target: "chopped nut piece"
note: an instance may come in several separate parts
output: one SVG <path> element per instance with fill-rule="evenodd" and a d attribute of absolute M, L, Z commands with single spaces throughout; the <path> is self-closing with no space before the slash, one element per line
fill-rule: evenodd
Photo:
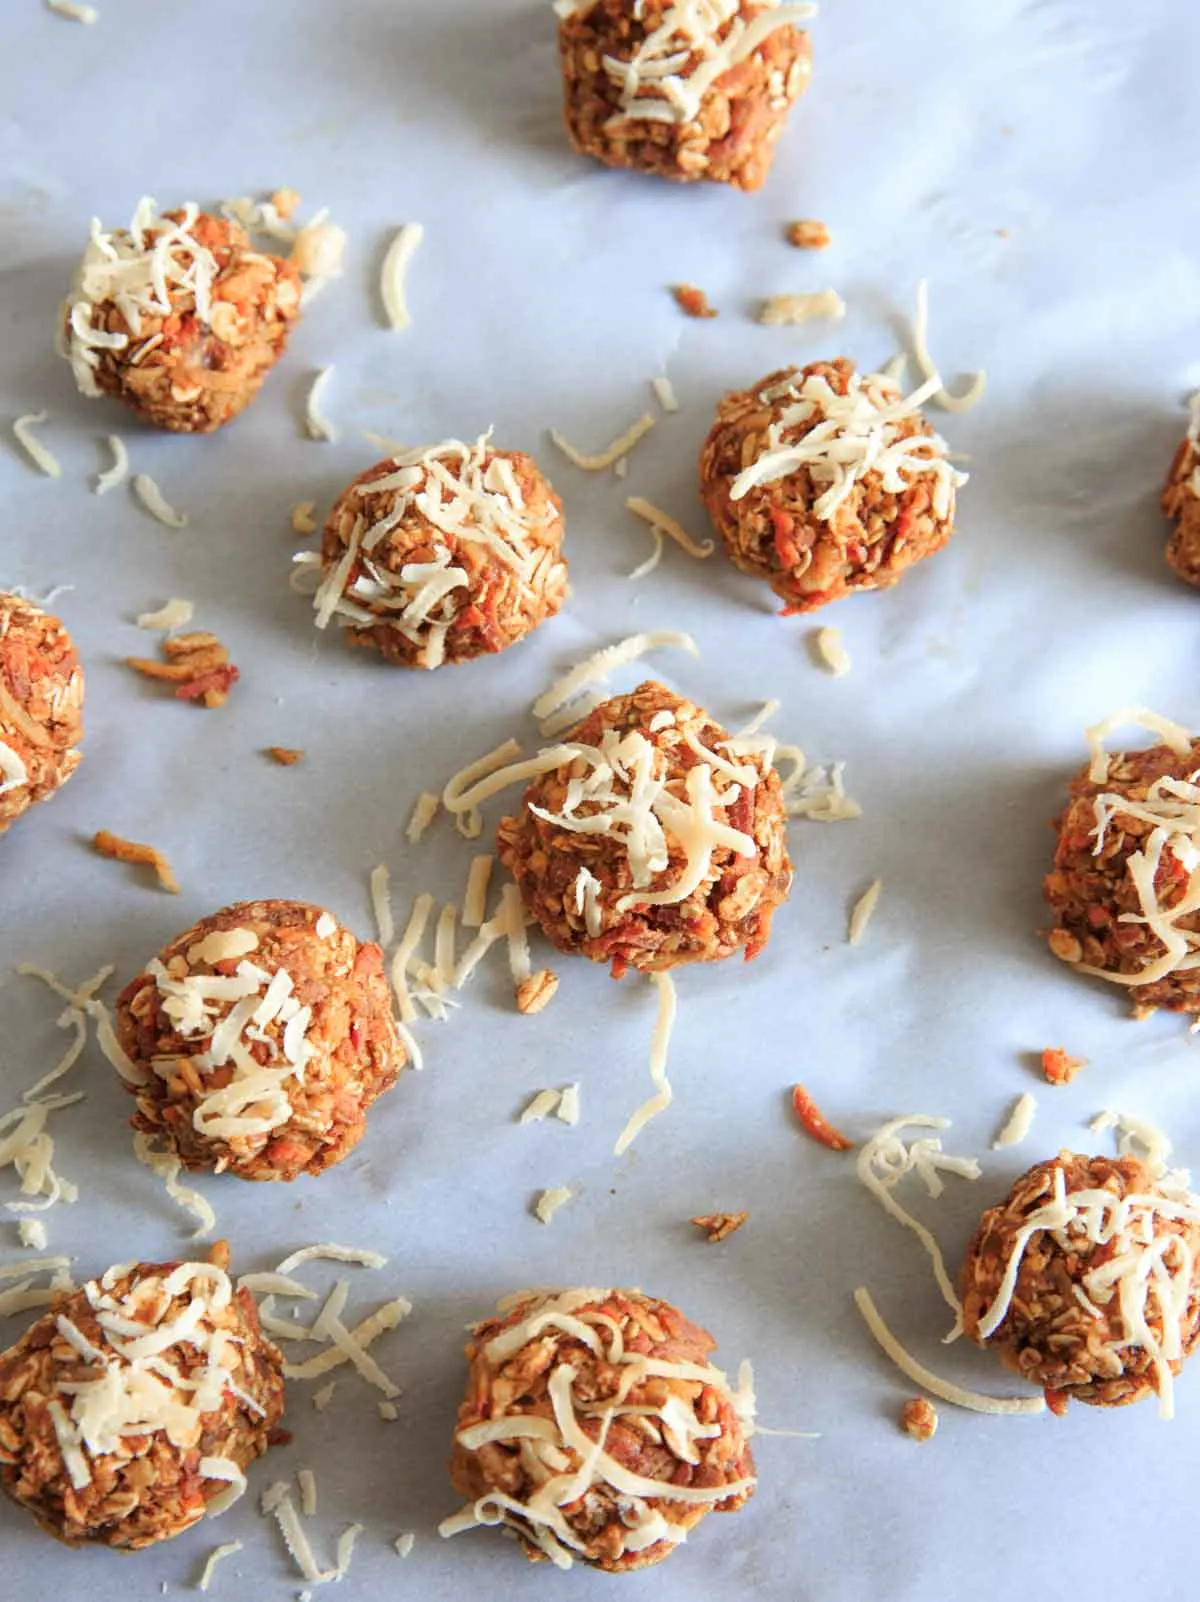
<path fill-rule="evenodd" d="M 1082 960 L 1083 952 L 1079 940 L 1063 929 L 1053 929 L 1048 936 L 1048 944 L 1052 953 L 1063 961 L 1074 964 Z"/>
<path fill-rule="evenodd" d="M 816 219 L 802 219 L 791 223 L 788 227 L 786 236 L 790 244 L 799 249 L 821 250 L 827 248 L 831 242 L 830 231 L 825 223 Z"/>
<path fill-rule="evenodd" d="M 930 1441 L 936 1431 L 939 1421 L 936 1409 L 930 1401 L 922 1396 L 906 1402 L 902 1411 L 900 1423 L 905 1433 L 918 1442 Z"/>
<path fill-rule="evenodd" d="M 802 1128 L 810 1137 L 831 1150 L 842 1151 L 853 1149 L 854 1143 L 829 1124 L 803 1086 L 798 1084 L 793 1087 L 792 1098 L 793 1108 Z"/>
<path fill-rule="evenodd" d="M 715 318 L 719 312 L 710 305 L 706 293 L 694 285 L 684 284 L 672 286 L 672 293 L 679 307 L 687 316 L 698 319 Z"/>
<path fill-rule="evenodd" d="M 749 1217 L 747 1210 L 736 1213 L 719 1213 L 695 1216 L 689 1220 L 692 1224 L 705 1233 L 708 1243 L 718 1243 L 742 1227 Z"/>
<path fill-rule="evenodd" d="M 289 767 L 297 764 L 304 760 L 306 752 L 302 749 L 273 746 L 265 749 L 264 754 L 277 764 L 285 767 Z"/>
<path fill-rule="evenodd" d="M 177 685 L 176 699 L 200 702 L 209 709 L 225 704 L 232 686 L 240 677 L 239 671 L 230 661 L 227 648 L 211 632 L 197 631 L 164 639 L 161 648 L 168 661 L 136 657 L 125 658 L 126 663 L 144 676 Z"/>
<path fill-rule="evenodd" d="M 559 977 L 552 970 L 542 969 L 516 987 L 516 1002 L 518 1011 L 524 1015 L 534 1015 L 540 1013 L 553 999 L 559 984 Z"/>
<path fill-rule="evenodd" d="M 1053 1085 L 1068 1085 L 1086 1064 L 1086 1059 L 1071 1056 L 1061 1047 L 1045 1048 L 1041 1054 L 1041 1067 L 1043 1075 L 1047 1082 Z"/>
<path fill-rule="evenodd" d="M 96 832 L 92 844 L 97 853 L 108 859 L 152 867 L 156 873 L 160 887 L 171 894 L 178 894 L 181 889 L 166 857 L 154 847 L 124 839 L 104 830 Z"/>

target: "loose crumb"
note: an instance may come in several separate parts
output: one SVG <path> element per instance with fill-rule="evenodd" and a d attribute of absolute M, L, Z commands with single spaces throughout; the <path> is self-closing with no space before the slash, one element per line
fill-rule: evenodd
<path fill-rule="evenodd" d="M 264 754 L 272 761 L 280 766 L 289 767 L 296 765 L 305 759 L 306 752 L 302 749 L 273 746 L 264 749 Z"/>
<path fill-rule="evenodd" d="M 559 985 L 559 976 L 549 969 L 543 969 L 534 974 L 516 987 L 516 1000 L 517 1010 L 524 1015 L 535 1015 L 543 1011 L 553 998 Z"/>
<path fill-rule="evenodd" d="M 831 235 L 828 227 L 824 222 L 817 219 L 800 219 L 789 224 L 786 233 L 787 241 L 797 249 L 823 250 L 831 244 Z"/>
<path fill-rule="evenodd" d="M 294 532 L 301 535 L 309 535 L 317 531 L 317 524 L 313 516 L 315 508 L 315 501 L 304 501 L 293 506 L 291 513 L 291 527 Z"/>
<path fill-rule="evenodd" d="M 918 1397 L 907 1402 L 902 1410 L 900 1423 L 905 1433 L 918 1442 L 926 1442 L 932 1438 L 938 1426 L 939 1419 L 935 1406 L 925 1397 Z"/>
<path fill-rule="evenodd" d="M 830 1149 L 839 1152 L 853 1149 L 854 1143 L 829 1124 L 803 1086 L 797 1083 L 793 1088 L 792 1097 L 793 1109 L 802 1128 L 811 1138 Z"/>
<path fill-rule="evenodd" d="M 690 1219 L 691 1223 L 705 1234 L 708 1243 L 719 1243 L 742 1227 L 748 1219 L 748 1210 L 735 1213 L 718 1213 L 697 1216 Z"/>
<path fill-rule="evenodd" d="M 240 677 L 239 670 L 230 662 L 229 652 L 216 636 L 208 632 L 193 632 L 162 640 L 161 649 L 168 661 L 134 657 L 125 658 L 126 664 L 146 677 L 174 684 L 176 699 L 197 702 L 210 710 L 223 705 L 228 699 L 230 690 Z"/>
<path fill-rule="evenodd" d="M 93 836 L 93 847 L 98 854 L 108 859 L 152 867 L 156 873 L 160 887 L 171 894 L 180 894 L 180 886 L 166 857 L 152 846 L 127 840 L 102 829 Z"/>
<path fill-rule="evenodd" d="M 678 306 L 687 316 L 698 319 L 715 318 L 718 314 L 717 310 L 710 305 L 706 293 L 696 286 L 688 284 L 672 286 L 671 292 Z"/>
<path fill-rule="evenodd" d="M 763 326 L 794 326 L 821 319 L 840 321 L 845 317 L 846 305 L 840 295 L 831 288 L 824 291 L 786 294 L 769 297 L 762 302 L 756 315 L 756 321 Z"/>
<path fill-rule="evenodd" d="M 1071 1056 L 1061 1047 L 1045 1048 L 1041 1054 L 1041 1067 L 1044 1078 L 1050 1085 L 1059 1086 L 1069 1084 L 1086 1064 L 1086 1059 Z"/>

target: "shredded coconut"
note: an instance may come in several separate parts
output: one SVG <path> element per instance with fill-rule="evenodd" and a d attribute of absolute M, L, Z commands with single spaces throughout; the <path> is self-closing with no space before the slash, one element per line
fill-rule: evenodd
<path fill-rule="evenodd" d="M 407 302 L 406 288 L 407 276 L 412 260 L 424 240 L 424 227 L 417 223 L 411 223 L 399 228 L 386 254 L 382 268 L 380 290 L 385 313 L 391 328 L 396 331 L 403 331 L 411 325 L 411 317 Z"/>
<path fill-rule="evenodd" d="M 99 19 L 100 13 L 96 8 L 79 0 L 45 0 L 48 9 L 64 18 L 88 25 L 95 24 Z"/>
<path fill-rule="evenodd" d="M 138 628 L 149 631 L 169 633 L 190 623 L 194 614 L 194 604 L 186 599 L 173 598 L 167 601 L 158 611 L 140 613 L 135 620 Z"/>
<path fill-rule="evenodd" d="M 846 304 L 836 291 L 829 289 L 821 292 L 795 293 L 772 296 L 763 301 L 756 315 L 756 322 L 766 326 L 798 325 L 815 320 L 841 321 L 846 315 Z"/>
<path fill-rule="evenodd" d="M 849 944 L 856 945 L 860 943 L 875 912 L 883 887 L 883 879 L 876 879 L 856 902 L 852 910 L 849 922 L 848 937 Z"/>
<path fill-rule="evenodd" d="M 668 537 L 691 557 L 702 560 L 712 556 L 716 543 L 710 539 L 698 543 L 679 522 L 654 504 L 641 497 L 631 497 L 626 500 L 626 508 L 649 524 L 652 530 Z M 637 574 L 630 576 L 641 576 L 640 569 Z"/>
<path fill-rule="evenodd" d="M 45 475 L 54 478 L 61 478 L 61 466 L 57 459 L 50 451 L 32 432 L 33 428 L 47 421 L 49 415 L 46 411 L 20 416 L 13 424 L 13 432 L 19 443 L 37 469 Z"/>
<path fill-rule="evenodd" d="M 597 652 L 569 671 L 535 701 L 532 708 L 533 716 L 539 720 L 546 719 L 572 701 L 579 692 L 592 685 L 605 683 L 616 670 L 635 661 L 652 650 L 676 647 L 695 657 L 699 656 L 699 648 L 688 634 L 675 631 L 653 631 L 632 636 Z"/>
<path fill-rule="evenodd" d="M 169 504 L 155 480 L 147 474 L 136 474 L 132 481 L 134 493 L 144 506 L 157 521 L 170 528 L 180 530 L 189 526 L 189 517 L 175 509 Z"/>
<path fill-rule="evenodd" d="M 632 449 L 655 425 L 655 418 L 648 412 L 643 414 L 620 436 L 598 453 L 592 454 L 582 452 L 575 447 L 556 430 L 550 429 L 550 437 L 561 452 L 577 467 L 586 471 L 602 471 L 614 465 L 617 461 L 625 458 Z"/>
<path fill-rule="evenodd" d="M 671 414 L 677 413 L 680 409 L 678 399 L 671 380 L 665 375 L 658 375 L 650 383 L 658 402 L 664 413 Z"/>
<path fill-rule="evenodd" d="M 815 648 L 822 663 L 835 676 L 844 676 L 850 672 L 852 664 L 850 655 L 842 640 L 841 631 L 835 627 L 824 627 L 815 631 L 814 640 Z"/>
<path fill-rule="evenodd" d="M 307 396 L 305 416 L 305 424 L 308 437 L 315 441 L 335 443 L 339 435 L 331 422 L 323 415 L 320 409 L 324 391 L 335 368 L 331 364 L 318 370 L 313 379 Z"/>
<path fill-rule="evenodd" d="M 634 1112 L 619 1136 L 614 1149 L 614 1156 L 622 1156 L 647 1124 L 672 1105 L 673 1091 L 666 1073 L 671 1036 L 677 1013 L 677 992 L 669 972 L 654 972 L 649 976 L 658 992 L 658 1012 L 651 1043 L 650 1074 L 656 1092 Z"/>
<path fill-rule="evenodd" d="M 570 1187 L 555 1187 L 542 1191 L 536 1199 L 534 1210 L 536 1218 L 542 1223 L 548 1225 L 562 1206 L 572 1199 L 574 1193 Z"/>
<path fill-rule="evenodd" d="M 98 475 L 94 490 L 95 494 L 102 495 L 121 484 L 127 475 L 129 464 L 128 451 L 122 439 L 115 435 L 107 435 L 107 442 L 113 456 L 113 465 Z"/>
<path fill-rule="evenodd" d="M 1035 1097 L 1027 1091 L 1016 1099 L 1005 1123 L 992 1143 L 992 1149 L 1002 1149 L 1017 1145 L 1025 1139 L 1031 1129 L 1037 1106 Z"/>
<path fill-rule="evenodd" d="M 243 1550 L 243 1545 L 239 1540 L 217 1546 L 207 1557 L 197 1583 L 197 1589 L 203 1592 L 208 1591 L 214 1578 L 217 1567 L 224 1560 Z"/>
<path fill-rule="evenodd" d="M 928 351 L 928 280 L 921 279 L 917 288 L 916 311 L 913 326 L 913 357 L 922 378 L 929 383 L 935 383 L 936 387 L 930 397 L 932 403 L 947 411 L 962 412 L 974 407 L 985 395 L 988 374 L 982 369 L 975 373 L 964 390 L 959 395 L 953 395 L 942 386 L 938 368 Z"/>

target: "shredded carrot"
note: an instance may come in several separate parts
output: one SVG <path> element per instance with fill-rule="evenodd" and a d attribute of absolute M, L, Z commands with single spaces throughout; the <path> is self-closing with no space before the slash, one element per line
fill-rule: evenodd
<path fill-rule="evenodd" d="M 689 284 L 672 285 L 672 294 L 681 310 L 689 317 L 704 319 L 712 318 L 718 315 L 717 310 L 710 305 L 704 290 Z"/>
<path fill-rule="evenodd" d="M 162 853 L 152 846 L 124 839 L 102 829 L 93 836 L 93 847 L 99 855 L 113 860 L 152 867 L 156 874 L 161 888 L 172 894 L 179 894 L 180 887 L 168 861 Z"/>
<path fill-rule="evenodd" d="M 1086 1065 L 1086 1059 L 1070 1056 L 1061 1046 L 1044 1049 L 1041 1055 L 1041 1068 L 1045 1080 L 1052 1085 L 1058 1086 L 1070 1083 L 1081 1069 Z"/>
<path fill-rule="evenodd" d="M 1069 1397 L 1067 1392 L 1046 1387 L 1044 1391 L 1044 1396 L 1048 1410 L 1056 1417 L 1062 1417 L 1066 1415 L 1069 1403 Z"/>
<path fill-rule="evenodd" d="M 792 1093 L 793 1108 L 803 1130 L 814 1140 L 833 1151 L 845 1151 L 853 1149 L 854 1143 L 842 1134 L 827 1121 L 803 1086 L 796 1083 Z"/>

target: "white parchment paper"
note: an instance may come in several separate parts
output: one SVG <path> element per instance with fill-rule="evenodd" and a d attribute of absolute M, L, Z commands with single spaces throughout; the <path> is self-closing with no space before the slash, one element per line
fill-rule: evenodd
<path fill-rule="evenodd" d="M 466 1322 L 522 1284 L 619 1282 L 672 1298 L 719 1336 L 721 1361 L 756 1360 L 764 1423 L 821 1435 L 759 1442 L 760 1491 L 742 1517 L 711 1520 L 665 1568 L 619 1583 L 630 1598 L 1001 1599 L 1095 1585 L 1171 1598 L 1189 1595 L 1200 1378 L 1184 1376 L 1173 1425 L 1140 1408 L 1004 1421 L 945 1410 L 937 1439 L 918 1448 L 895 1425 L 910 1387 L 874 1349 L 849 1300 L 860 1282 L 925 1361 L 978 1388 L 1012 1389 L 986 1356 L 938 1345 L 944 1313 L 919 1246 L 873 1207 L 846 1160 L 812 1147 L 789 1121 L 787 1089 L 798 1078 L 855 1137 L 906 1109 L 951 1115 L 950 1150 L 983 1154 L 984 1179 L 917 1206 L 957 1260 L 978 1212 L 1033 1160 L 1098 1141 L 1083 1124 L 1107 1104 L 1157 1120 L 1200 1163 L 1197 1046 L 1175 1018 L 1129 1023 L 1119 994 L 1072 981 L 1036 940 L 1052 818 L 1089 721 L 1141 701 L 1196 727 L 1196 598 L 1166 572 L 1155 499 L 1200 370 L 1200 201 L 1192 173 L 1200 20 L 1184 2 L 831 0 L 814 29 L 816 76 L 760 195 L 672 187 L 605 172 L 572 156 L 561 135 L 551 8 L 523 0 L 102 0 L 96 27 L 66 23 L 32 0 L 5 0 L 0 28 L 0 420 L 45 407 L 63 479 L 37 477 L 5 433 L 0 584 L 75 587 L 57 603 L 88 663 L 86 761 L 69 788 L 0 841 L 0 1086 L 7 1107 L 58 1055 L 57 1003 L 12 965 L 40 960 L 75 980 L 111 960 L 121 982 L 187 923 L 239 897 L 315 899 L 368 932 L 367 871 L 388 862 L 401 916 L 418 890 L 459 896 L 471 852 L 443 823 L 418 850 L 401 838 L 415 796 L 509 734 L 536 743 L 528 706 L 553 675 L 595 647 L 646 626 L 690 629 L 703 657 L 661 656 L 651 669 L 732 723 L 778 695 L 778 730 L 821 760 L 844 760 L 860 823 L 794 828 L 797 886 L 760 961 L 680 974 L 674 1105 L 619 1163 L 610 1148 L 644 1094 L 653 991 L 566 961 L 555 1006 L 534 1021 L 514 1015 L 502 956 L 481 973 L 452 1024 L 421 1030 L 429 1063 L 378 1106 L 362 1148 L 339 1170 L 287 1190 L 200 1181 L 246 1270 L 321 1237 L 372 1245 L 390 1254 L 383 1272 L 352 1271 L 356 1308 L 403 1292 L 417 1309 L 375 1352 L 404 1388 L 398 1423 L 380 1421 L 373 1391 L 347 1376 L 323 1416 L 295 1386 L 288 1419 L 296 1440 L 254 1471 L 251 1496 L 222 1520 L 136 1560 L 56 1549 L 17 1508 L 0 1507 L 5 1587 L 29 1602 L 86 1594 L 101 1602 L 187 1588 L 218 1541 L 243 1540 L 212 1592 L 286 1598 L 302 1588 L 254 1501 L 271 1478 L 313 1465 L 322 1491 L 313 1537 L 326 1561 L 346 1523 L 365 1524 L 346 1596 L 608 1596 L 607 1577 L 533 1570 L 497 1535 L 435 1536 L 457 1499 L 445 1475 Z M 698 566 L 673 549 L 646 582 L 626 581 L 649 545 L 622 498 L 643 493 L 704 535 L 694 463 L 718 396 L 786 363 L 846 352 L 868 366 L 890 357 L 920 276 L 932 280 L 933 346 L 948 375 L 986 365 L 987 404 L 943 427 L 971 470 L 954 545 L 891 592 L 835 608 L 855 669 L 838 681 L 813 665 L 806 620 L 785 621 L 719 557 Z M 536 451 L 566 501 L 574 597 L 566 614 L 505 659 L 427 676 L 401 674 L 312 631 L 306 603 L 287 592 L 293 502 L 330 500 L 372 457 L 364 428 L 420 443 L 494 426 L 502 444 Z M 55 311 L 93 215 L 122 224 L 141 195 L 207 202 L 287 183 L 351 236 L 346 275 L 316 302 L 255 409 L 217 439 L 159 437 L 80 397 L 50 348 Z M 188 1225 L 130 1153 L 127 1098 L 94 1050 L 74 1075 L 89 1099 L 57 1120 L 59 1166 L 83 1194 L 47 1222 L 81 1278 L 116 1260 L 184 1253 Z M 244 678 L 219 713 L 182 706 L 120 665 L 152 644 L 131 618 L 174 594 L 229 643 Z M 545 439 L 549 424 L 595 450 L 643 410 L 662 371 L 683 403 L 633 455 L 627 484 L 576 472 Z M 182 534 L 159 527 L 125 494 L 90 494 L 110 430 L 193 521 Z M 374 285 L 390 231 L 413 219 L 428 229 L 411 277 L 412 330 L 384 330 Z M 763 330 L 748 315 L 763 294 L 829 287 L 847 298 L 844 325 Z M 178 900 L 85 848 L 100 826 L 162 846 L 184 885 Z M 514 1123 L 536 1088 L 583 1083 L 581 1127 Z M 304 441 L 299 420 L 310 375 L 329 363 L 337 445 Z M 1021 1151 L 987 1151 L 1010 1102 L 1027 1087 L 1040 1096 L 1035 1130 Z M 1090 1060 L 1069 1090 L 1040 1086 L 1033 1055 L 1052 1043 Z M 740 1208 L 752 1215 L 742 1233 L 712 1248 L 685 1222 L 692 1213 Z M 862 947 L 845 945 L 847 909 L 876 875 L 886 889 Z M 789 250 L 782 226 L 801 215 L 826 219 L 835 243 L 821 256 Z M 699 282 L 722 312 L 712 323 L 683 320 L 665 289 Z M 535 1192 L 564 1183 L 579 1193 L 547 1229 L 529 1217 Z M 258 754 L 270 743 L 305 747 L 305 765 L 285 772 Z M 14 1224 L 0 1224 L 0 1263 L 19 1258 Z M 389 1545 L 404 1530 L 418 1541 L 403 1565 Z"/>

